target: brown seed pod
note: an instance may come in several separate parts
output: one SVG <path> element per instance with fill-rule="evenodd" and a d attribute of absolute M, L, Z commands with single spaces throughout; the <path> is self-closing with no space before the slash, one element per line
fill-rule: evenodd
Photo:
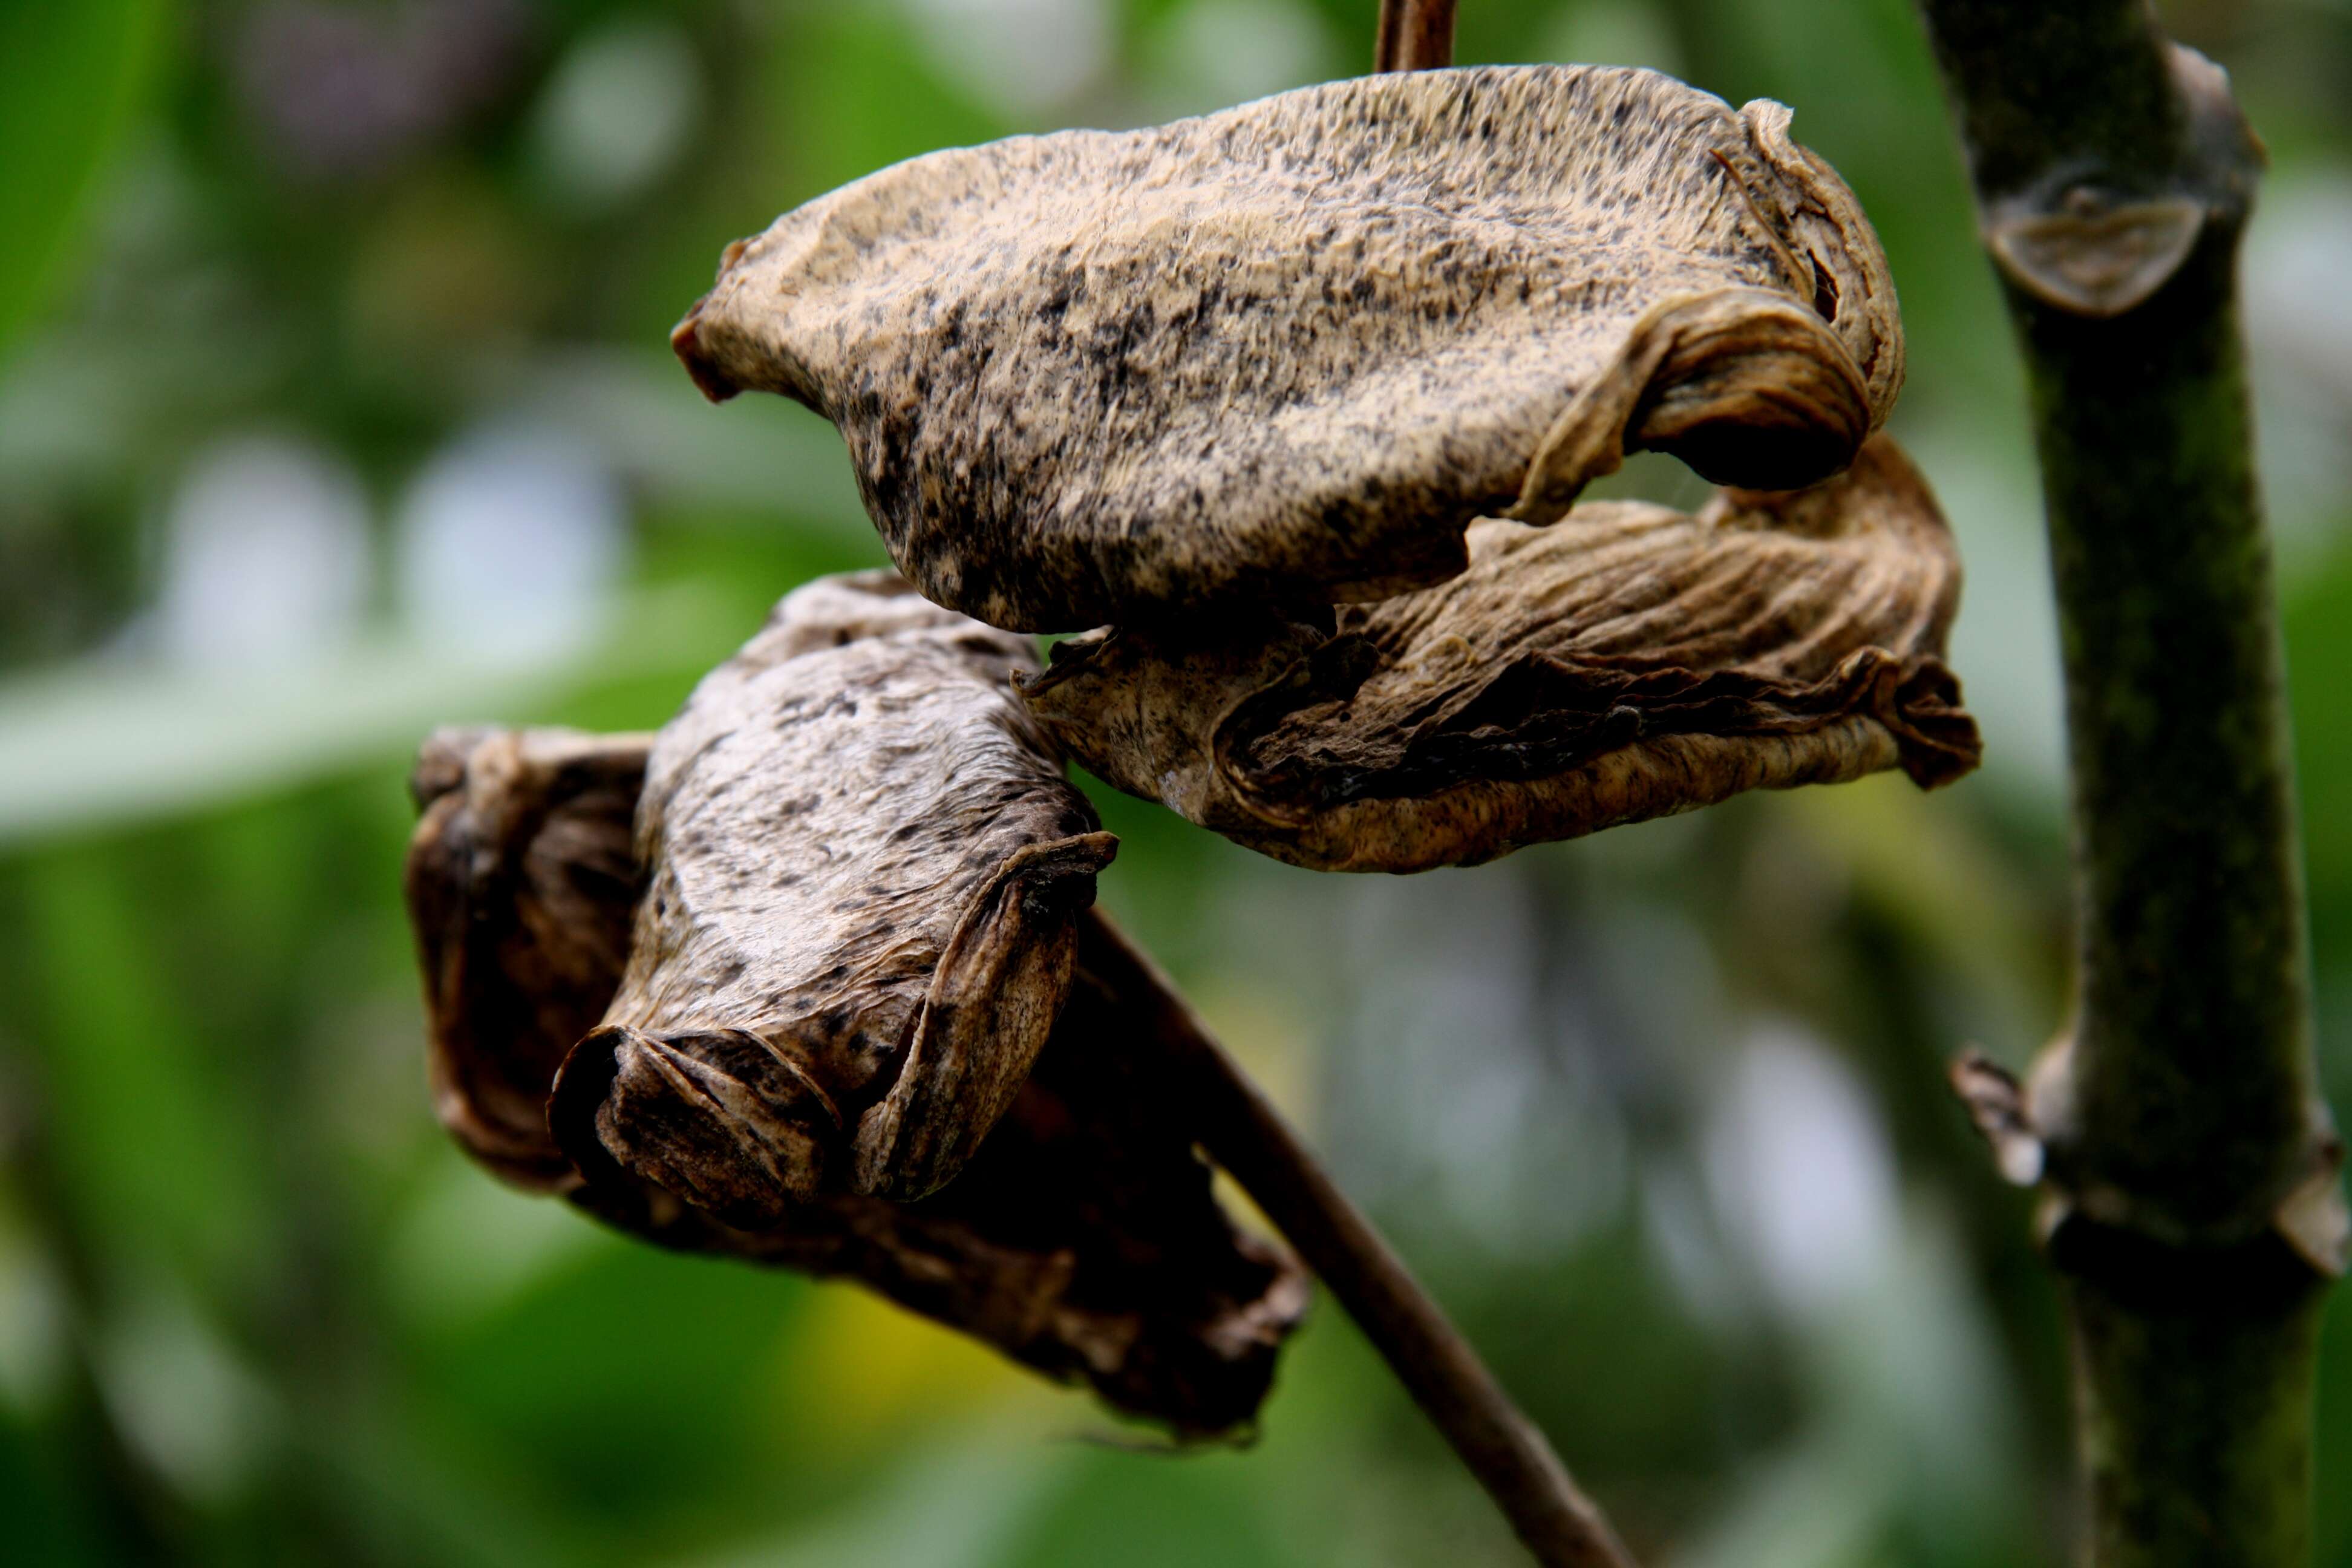
<path fill-rule="evenodd" d="M 564 1067 L 550 1117 L 556 1141 L 577 1164 L 606 1157 L 734 1225 L 755 1228 L 823 1191 L 919 1198 L 950 1179 L 1025 1079 L 1069 986 L 1076 914 L 1093 901 L 1095 875 L 1117 849 L 1013 694 L 1012 677 L 1038 668 L 1030 644 L 924 602 L 893 574 L 824 579 L 786 596 L 758 637 L 703 680 L 651 749 L 635 847 L 647 876 L 618 994 Z"/>
<path fill-rule="evenodd" d="M 638 880 L 630 834 L 651 736 L 593 736 L 566 730 L 467 730 L 436 731 L 423 747 L 411 785 L 422 816 L 407 852 L 405 891 L 426 986 L 432 1091 L 440 1120 L 476 1158 L 517 1184 L 545 1189 L 569 1185 L 572 1169 L 546 1132 L 547 1091 L 566 1052 L 602 1018 L 624 962 Z"/>
<path fill-rule="evenodd" d="M 444 731 L 426 743 L 415 781 L 425 815 L 411 847 L 407 884 L 425 962 L 439 1114 L 468 1150 L 510 1181 L 564 1193 L 577 1205 L 658 1245 L 858 1280 L 901 1305 L 973 1335 L 1052 1378 L 1089 1381 L 1112 1405 L 1196 1436 L 1223 1432 L 1252 1418 L 1268 1388 L 1277 1350 L 1307 1306 L 1305 1275 L 1284 1250 L 1235 1230 L 1217 1206 L 1188 1128 L 1173 1123 L 1146 1053 L 1132 1048 L 1165 999 L 1121 993 L 1082 968 L 1032 1075 L 954 1182 L 916 1203 L 854 1194 L 823 1194 L 752 1229 L 731 1226 L 592 1149 L 584 1175 L 555 1144 L 545 1114 L 559 1061 L 605 1011 L 619 987 L 636 898 L 629 837 L 649 739 L 543 731 Z"/>
<path fill-rule="evenodd" d="M 1345 606 L 1320 627 L 1268 615 L 1110 631 L 1058 645 L 1050 673 L 1024 687 L 1032 710 L 1069 755 L 1109 782 L 1278 858 L 1321 869 L 1409 871 L 1483 861 L 1526 845 L 1710 804 L 1750 788 L 1838 782 L 1898 764 L 1926 787 L 1974 767 L 1979 741 L 1939 654 L 1959 595 L 1959 564 L 1933 497 L 1892 441 L 1876 437 L 1849 473 L 1801 493 L 1726 492 L 1697 518 L 1643 503 L 1591 502 L 1549 531 L 1496 520 L 1469 531 L 1470 568 L 1449 583 L 1369 606 Z"/>
<path fill-rule="evenodd" d="M 1330 82 L 1154 130 L 1062 132 L 920 156 L 819 198 L 728 251 L 717 285 L 676 330 L 674 345 L 708 395 L 777 390 L 837 423 L 893 560 L 929 597 L 1001 626 L 1068 631 L 1234 597 L 1290 605 L 1375 600 L 1461 570 L 1465 526 L 1490 513 L 1549 523 L 1630 448 L 1668 449 L 1718 481 L 1778 488 L 1806 484 L 1842 468 L 1890 408 L 1902 382 L 1903 338 L 1884 254 L 1848 190 L 1818 158 L 1789 140 L 1787 110 L 1761 100 L 1742 110 L 1646 70 L 1491 66 Z"/>

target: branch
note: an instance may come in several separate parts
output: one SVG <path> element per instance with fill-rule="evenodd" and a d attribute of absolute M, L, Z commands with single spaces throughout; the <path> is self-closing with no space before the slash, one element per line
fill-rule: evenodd
<path fill-rule="evenodd" d="M 1157 998 L 1146 1047 L 1163 1058 L 1212 1158 L 1235 1178 L 1341 1303 L 1511 1523 L 1522 1542 L 1547 1568 L 1634 1568 L 1632 1560 L 1596 1506 L 1580 1492 L 1538 1428 L 1521 1414 L 1444 1314 L 1155 967 L 1098 913 L 1087 927 L 1079 961 L 1126 996 Z"/>
<path fill-rule="evenodd" d="M 1151 963 L 1098 911 L 1088 926 L 1081 961 L 1128 995 L 1158 999 L 1150 1045 L 1165 1061 L 1213 1160 L 1234 1177 L 1341 1303 L 1545 1568 L 1635 1568 L 1604 1516 L 1578 1488 L 1540 1432 L 1517 1407 L 1436 1304 Z M 1452 63 L 1455 0 L 1381 0 L 1375 72 L 1443 68 Z"/>
<path fill-rule="evenodd" d="M 2024 353 L 2044 485 L 2066 676 L 2076 851 L 2079 968 L 2072 1044 L 2044 1059 L 2017 1110 L 2043 1148 L 2053 1261 L 2069 1275 L 2095 1563 L 2283 1565 L 2305 1560 L 2309 1490 L 2311 1352 L 2321 1284 L 2342 1266 L 2341 1152 L 2317 1090 L 2280 652 L 2268 547 L 2256 487 L 2236 290 L 2237 251 L 2263 157 L 2217 67 L 2164 37 L 2146 0 L 1919 0 L 1969 153 L 1983 229 Z"/>
<path fill-rule="evenodd" d="M 1374 72 L 1405 71 L 1443 68 L 1452 65 L 1456 0 L 1381 0 Z"/>

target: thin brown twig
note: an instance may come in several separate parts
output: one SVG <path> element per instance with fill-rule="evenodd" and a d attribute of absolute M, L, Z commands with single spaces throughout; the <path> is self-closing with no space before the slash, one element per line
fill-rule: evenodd
<path fill-rule="evenodd" d="M 1208 1154 L 1240 1184 L 1339 1300 L 1545 1568 L 1635 1568 L 1632 1558 L 1598 1507 L 1582 1493 L 1539 1429 L 1520 1412 L 1444 1311 L 1152 963 L 1097 910 L 1081 959 L 1127 995 L 1154 997 L 1150 1041 L 1170 1068 Z M 1381 0 L 1375 55 L 1376 73 L 1443 68 L 1452 64 L 1456 0 Z"/>
<path fill-rule="evenodd" d="M 1456 0 L 1382 0 L 1380 13 L 1374 69 L 1378 72 L 1402 71 L 1444 68 L 1453 64 Z"/>
<path fill-rule="evenodd" d="M 1081 947 L 1081 962 L 1124 996 L 1155 998 L 1146 1046 L 1164 1059 L 1209 1155 L 1236 1180 L 1338 1299 L 1545 1568 L 1633 1568 L 1633 1562 L 1598 1508 L 1580 1491 L 1539 1430 L 1519 1411 L 1444 1312 L 1151 963 L 1097 912 Z"/>

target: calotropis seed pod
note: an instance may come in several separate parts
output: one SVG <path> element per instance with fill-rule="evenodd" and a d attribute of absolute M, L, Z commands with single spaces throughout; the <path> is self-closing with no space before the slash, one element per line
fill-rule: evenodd
<path fill-rule="evenodd" d="M 636 855 L 647 876 L 618 994 L 564 1067 L 550 1124 L 575 1164 L 604 1157 L 736 1226 L 756 1228 L 823 1191 L 919 1198 L 951 1177 L 1025 1080 L 1069 987 L 1076 914 L 1093 902 L 1095 875 L 1117 849 L 1013 693 L 1013 676 L 1038 668 L 1030 643 L 926 603 L 892 573 L 824 579 L 791 594 L 740 653 L 706 677 L 652 747 L 637 822 Z"/>
<path fill-rule="evenodd" d="M 1469 531 L 1470 568 L 1449 583 L 1367 606 L 1346 606 L 1319 626 L 1266 615 L 1112 630 L 1057 645 L 1051 671 L 1024 688 L 1032 710 L 1069 755 L 1109 782 L 1276 858 L 1320 869 L 1408 871 L 1486 860 L 1519 847 L 1710 804 L 1746 789 L 1835 782 L 1898 765 L 1927 787 L 1974 767 L 1979 741 L 1940 656 L 1959 595 L 1959 566 L 1946 526 L 1922 480 L 1889 438 L 1878 437 L 1847 474 L 1800 493 L 1727 492 L 1696 518 L 1645 503 L 1591 502 L 1549 531 L 1493 520 Z"/>
<path fill-rule="evenodd" d="M 1463 569 L 1465 527 L 1486 514 L 1550 522 L 1630 448 L 1667 449 L 1717 481 L 1774 489 L 1807 484 L 1842 468 L 1894 404 L 1905 359 L 1895 298 L 1880 246 L 1844 184 L 1788 135 L 1788 110 L 1765 101 L 1742 110 L 1646 70 L 1513 66 L 1395 74 L 1334 82 L 1156 129 L 1028 137 L 916 158 L 819 198 L 728 251 L 717 285 L 676 330 L 674 345 L 708 395 L 773 390 L 808 403 L 843 429 L 867 502 L 895 561 L 928 596 L 1000 626 L 1070 631 L 1234 598 L 1288 605 L 1375 600 Z"/>
<path fill-rule="evenodd" d="M 637 893 L 629 835 L 651 738 L 541 731 L 448 731 L 426 742 L 415 782 L 424 815 L 411 846 L 406 882 L 425 973 L 437 1111 L 475 1157 L 512 1182 L 561 1194 L 609 1223 L 662 1246 L 857 1280 L 905 1307 L 969 1333 L 1055 1379 L 1088 1382 L 1115 1407 L 1200 1436 L 1251 1420 L 1266 1393 L 1279 1347 L 1306 1308 L 1306 1278 L 1286 1251 L 1235 1230 L 1218 1207 L 1192 1137 L 1134 1046 L 1165 1004 L 1076 970 L 1055 1030 L 1007 1110 L 952 1184 L 915 1203 L 853 1194 L 822 1194 L 756 1228 L 734 1227 L 592 1149 L 583 1172 L 555 1145 L 545 1114 L 560 1061 L 607 1010 L 620 984 Z"/>

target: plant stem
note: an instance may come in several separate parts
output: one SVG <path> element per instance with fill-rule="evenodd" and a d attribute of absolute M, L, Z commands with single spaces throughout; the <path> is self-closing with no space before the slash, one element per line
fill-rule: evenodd
<path fill-rule="evenodd" d="M 1633 1568 L 1633 1562 L 1596 1505 L 1580 1491 L 1538 1428 L 1519 1411 L 1433 1300 L 1162 976 L 1106 919 L 1098 919 L 1100 939 L 1086 962 L 1130 970 L 1138 984 L 1121 989 L 1159 998 L 1154 1043 L 1174 1069 L 1212 1158 L 1238 1181 L 1339 1300 L 1538 1560 L 1549 1568 Z M 1452 64 L 1456 0 L 1381 0 L 1375 55 L 1376 73 L 1443 68 Z"/>
<path fill-rule="evenodd" d="M 1443 68 L 1452 64 L 1456 0 L 1381 0 L 1374 70 L 1382 72 Z"/>
<path fill-rule="evenodd" d="M 1098 913 L 1084 929 L 1079 962 L 1129 1001 L 1154 998 L 1146 1047 L 1168 1065 L 1173 1087 L 1210 1156 L 1241 1184 L 1336 1297 L 1499 1508 L 1538 1562 L 1549 1568 L 1633 1568 L 1633 1561 L 1597 1507 L 1581 1493 L 1538 1429 L 1518 1410 L 1435 1302 L 1150 962 Z"/>
<path fill-rule="evenodd" d="M 2269 552 L 2256 486 L 2236 284 L 2237 252 L 2263 158 L 2218 69 L 2164 37 L 2146 0 L 1919 0 L 1967 148 L 1984 229 L 2024 354 L 2044 487 L 2066 678 L 2077 882 L 2078 979 L 2072 1044 L 2037 1069 L 2026 1114 L 2045 1145 L 2052 1262 L 2067 1275 L 2094 1562 L 2117 1565 L 2301 1563 L 2308 1549 L 2313 1334 L 2324 1284 L 2341 1266 L 2340 1151 L 2318 1093 L 2280 651 Z"/>

